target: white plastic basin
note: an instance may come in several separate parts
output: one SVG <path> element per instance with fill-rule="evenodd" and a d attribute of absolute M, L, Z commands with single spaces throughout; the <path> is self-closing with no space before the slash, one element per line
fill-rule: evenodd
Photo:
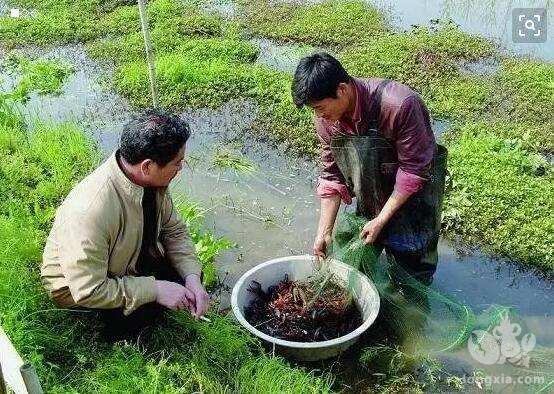
<path fill-rule="evenodd" d="M 274 259 L 256 266 L 245 273 L 237 282 L 233 288 L 231 302 L 233 313 L 242 326 L 256 336 L 280 348 L 287 353 L 297 359 L 305 361 L 313 361 L 333 357 L 345 350 L 357 341 L 360 335 L 368 329 L 375 320 L 379 312 L 380 300 L 377 290 L 371 280 L 357 270 L 341 262 L 334 260 L 330 260 L 330 268 L 334 275 L 350 287 L 355 301 L 362 315 L 363 324 L 347 335 L 331 340 L 315 342 L 298 342 L 279 339 L 266 334 L 252 326 L 244 317 L 244 310 L 256 296 L 247 290 L 252 281 L 258 281 L 265 292 L 269 286 L 274 285 L 284 279 L 285 273 L 293 281 L 305 279 L 313 274 L 314 268 L 313 257 L 309 255 L 302 255 Z"/>

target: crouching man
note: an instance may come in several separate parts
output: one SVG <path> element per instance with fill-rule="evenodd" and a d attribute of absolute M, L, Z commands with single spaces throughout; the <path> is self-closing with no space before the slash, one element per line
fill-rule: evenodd
<path fill-rule="evenodd" d="M 187 309 L 196 317 L 202 316 L 208 309 L 209 297 L 201 283 L 200 268 L 186 228 L 178 214 L 167 189 L 169 184 L 182 168 L 185 154 L 185 145 L 190 134 L 188 125 L 177 117 L 159 110 L 148 110 L 126 124 L 122 133 L 119 149 L 72 190 L 57 211 L 54 223 L 46 243 L 41 270 L 42 282 L 57 306 L 67 308 L 80 307 L 103 310 L 112 318 L 122 321 L 149 309 L 161 310 L 160 306 L 175 310 Z"/>

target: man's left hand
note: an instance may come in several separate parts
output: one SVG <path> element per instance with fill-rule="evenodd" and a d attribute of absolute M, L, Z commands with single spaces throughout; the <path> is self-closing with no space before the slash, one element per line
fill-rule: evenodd
<path fill-rule="evenodd" d="M 375 242 L 385 223 L 379 216 L 374 219 L 366 223 L 361 232 L 360 236 L 366 245 L 371 244 Z"/>
<path fill-rule="evenodd" d="M 203 286 L 198 275 L 194 274 L 188 274 L 185 279 L 185 287 L 191 291 L 194 295 L 194 299 L 189 300 L 191 306 L 190 310 L 192 315 L 196 318 L 203 316 L 209 308 L 210 298 Z"/>

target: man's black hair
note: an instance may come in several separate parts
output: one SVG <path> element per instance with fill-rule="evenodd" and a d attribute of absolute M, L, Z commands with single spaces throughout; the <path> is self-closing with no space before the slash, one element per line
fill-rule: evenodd
<path fill-rule="evenodd" d="M 336 98 L 337 89 L 340 83 L 349 83 L 352 79 L 343 67 L 340 62 L 328 53 L 321 52 L 302 58 L 299 63 L 296 69 L 292 85 L 292 94 L 295 105 L 300 108 L 326 98 Z"/>
<path fill-rule="evenodd" d="M 165 166 L 176 157 L 180 149 L 184 146 L 190 135 L 190 129 L 188 124 L 177 116 L 163 110 L 150 108 L 130 120 L 124 127 L 121 135 L 119 148 L 121 156 L 130 164 L 137 164 L 146 159 L 150 159 L 161 166 Z"/>

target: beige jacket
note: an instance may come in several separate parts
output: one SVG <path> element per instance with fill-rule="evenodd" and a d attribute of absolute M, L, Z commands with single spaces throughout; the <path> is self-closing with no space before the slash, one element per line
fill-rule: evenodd
<path fill-rule="evenodd" d="M 155 301 L 156 295 L 154 277 L 136 277 L 136 264 L 141 248 L 143 225 L 142 199 L 144 189 L 130 181 L 119 168 L 115 152 L 99 167 L 74 188 L 57 211 L 54 223 L 46 243 L 41 270 L 42 282 L 54 300 L 65 291 L 68 299 L 67 289 L 76 304 L 84 307 L 105 309 L 122 307 L 124 314 L 129 314 L 141 305 Z M 200 269 L 186 227 L 175 210 L 171 197 L 165 188 L 157 191 L 157 252 L 166 257 L 182 277 L 192 273 L 200 274 Z"/>

